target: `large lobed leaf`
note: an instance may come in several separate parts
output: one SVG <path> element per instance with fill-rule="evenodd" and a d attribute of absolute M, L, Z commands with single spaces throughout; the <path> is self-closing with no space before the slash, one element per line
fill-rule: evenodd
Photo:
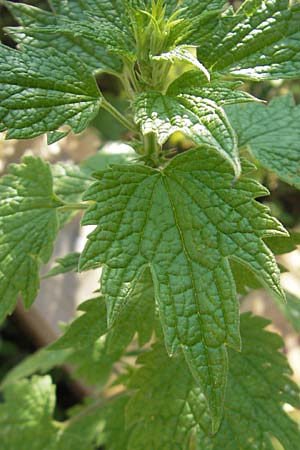
<path fill-rule="evenodd" d="M 294 450 L 298 448 L 300 437 L 300 432 L 297 425 L 285 411 L 284 406 L 288 404 L 300 408 L 300 392 L 296 384 L 289 378 L 290 370 L 286 357 L 279 351 L 284 343 L 279 336 L 264 329 L 269 323 L 266 319 L 254 317 L 248 313 L 241 316 L 241 333 L 243 340 L 243 347 L 240 353 L 229 350 L 229 373 L 223 421 L 217 435 L 210 435 L 208 410 L 201 390 L 185 366 L 182 354 L 172 358 L 168 357 L 161 343 L 156 343 L 149 351 L 138 358 L 138 368 L 129 374 L 128 387 L 134 392 L 129 401 L 111 415 L 107 413 L 105 428 L 109 432 L 116 420 L 120 421 L 120 416 L 125 416 L 127 428 L 114 429 L 114 439 L 123 439 L 123 448 L 130 450 L 152 450 L 156 449 L 171 450 L 254 450 L 276 450 L 270 439 L 276 438 L 283 446 L 285 450 Z"/>
<path fill-rule="evenodd" d="M 289 0 L 247 0 L 235 14 L 226 14 L 219 22 L 218 26 L 213 28 L 209 36 L 202 42 L 198 52 L 199 60 L 209 69 L 236 77 L 256 80 L 298 77 L 300 68 L 300 30 L 299 26 L 300 16 L 300 5 L 296 3 L 291 6 Z"/>
<path fill-rule="evenodd" d="M 105 402 L 97 401 L 84 405 L 75 411 L 70 421 L 59 423 L 54 420 L 55 389 L 49 377 L 34 377 L 30 380 L 18 379 L 5 385 L 4 394 L 5 402 L 0 405 L 0 438 L 5 450 L 42 450 L 90 450 L 102 445 L 111 450 L 157 450 L 188 450 L 192 449 L 203 450 L 275 450 L 270 438 L 276 438 L 286 450 L 297 450 L 300 437 L 299 428 L 284 410 L 285 403 L 300 408 L 299 387 L 289 378 L 290 370 L 286 358 L 279 350 L 284 343 L 280 337 L 264 329 L 270 322 L 244 313 L 241 317 L 241 332 L 244 345 L 241 353 L 229 351 L 229 373 L 224 416 L 220 429 L 216 435 L 210 436 L 208 409 L 201 390 L 187 369 L 182 355 L 170 359 L 161 343 L 157 343 L 147 352 L 138 358 L 138 368 L 128 373 L 126 383 L 130 389 L 130 395 L 118 395 Z"/>
<path fill-rule="evenodd" d="M 81 258 L 81 269 L 89 269 L 104 265 L 101 284 L 107 302 L 109 322 L 113 322 L 126 304 L 134 286 L 146 266 L 150 266 L 154 282 L 156 298 L 159 305 L 168 351 L 172 355 L 180 345 L 193 373 L 203 386 L 217 427 L 221 417 L 227 374 L 227 355 L 224 343 L 238 350 L 240 343 L 238 327 L 239 317 L 234 281 L 229 262 L 230 258 L 248 266 L 268 289 L 279 297 L 285 297 L 279 285 L 279 274 L 274 257 L 262 240 L 265 236 L 286 234 L 280 224 L 270 216 L 263 205 L 255 202 L 254 198 L 266 194 L 265 189 L 253 180 L 242 178 L 236 183 L 228 162 L 211 148 L 197 148 L 173 159 L 165 169 L 157 170 L 139 165 L 114 166 L 109 170 L 98 173 L 96 182 L 87 192 L 85 199 L 94 203 L 86 213 L 83 221 L 83 225 L 97 225 L 96 230 L 89 235 L 87 244 Z"/>
<path fill-rule="evenodd" d="M 120 55 L 130 57 L 133 44 L 130 22 L 125 1 L 116 0 L 112 2 L 105 1 L 85 0 L 79 3 L 72 0 L 61 2 L 50 2 L 56 15 L 27 5 L 16 5 L 10 2 L 6 2 L 7 6 L 22 26 L 17 28 L 10 28 L 9 31 L 14 39 L 19 42 L 28 43 L 36 47 L 52 46 L 62 53 L 67 51 L 76 54 L 94 72 L 122 72 L 122 62 Z"/>
<path fill-rule="evenodd" d="M 54 132 L 54 137 L 50 138 L 52 142 L 61 137 L 60 133 L 55 133 L 63 125 L 67 126 L 77 133 L 81 132 L 94 117 L 97 113 L 101 104 L 101 98 L 95 81 L 84 64 L 74 56 L 60 53 L 53 49 L 43 50 L 30 50 L 28 47 L 25 53 L 0 45 L 1 70 L 0 75 L 0 131 L 7 131 L 7 138 L 25 139 L 34 137 L 47 132 Z"/>
<path fill-rule="evenodd" d="M 205 398 L 200 387 L 195 382 L 181 356 L 169 358 L 162 343 L 153 345 L 151 351 L 139 357 L 137 363 L 141 366 L 133 375 L 129 382 L 129 388 L 135 392 L 127 404 L 125 410 L 126 422 L 128 430 L 128 450 L 152 450 L 156 449 L 171 450 L 186 450 L 190 449 L 191 434 L 201 430 L 205 434 L 210 434 L 210 419 Z"/>
<path fill-rule="evenodd" d="M 248 146 L 256 160 L 265 168 L 275 173 L 281 179 L 287 183 L 292 185 L 299 189 L 300 187 L 300 175 L 299 171 L 300 159 L 300 130 L 299 126 L 300 114 L 300 106 L 296 106 L 292 96 L 284 96 L 273 99 L 268 106 L 260 104 L 247 105 L 233 105 L 227 108 L 227 112 L 230 120 L 238 136 L 238 142 L 240 148 Z"/>
<path fill-rule="evenodd" d="M 239 354 L 230 350 L 229 355 L 230 365 L 226 398 L 226 408 L 223 421 L 220 430 L 213 438 L 205 439 L 203 435 L 199 437 L 198 450 L 272 450 L 276 448 L 271 442 L 270 437 L 275 437 L 283 446 L 284 450 L 294 450 L 299 447 L 300 435 L 299 428 L 284 410 L 284 405 L 288 404 L 300 408 L 300 401 L 299 390 L 296 384 L 289 378 L 291 371 L 286 358 L 279 350 L 283 345 L 282 339 L 277 335 L 263 329 L 270 323 L 265 319 L 244 314 L 241 318 L 241 331 L 243 343 L 242 353 Z"/>
<path fill-rule="evenodd" d="M 9 34 L 16 42 L 29 45 L 36 48 L 54 48 L 63 53 L 72 53 L 84 62 L 91 71 L 97 73 L 102 71 L 113 72 L 120 72 L 122 69 L 122 64 L 120 59 L 117 55 L 113 55 L 104 47 L 100 45 L 95 46 L 94 43 L 82 37 L 59 34 L 55 35 L 37 31 L 44 27 L 58 26 L 62 18 L 61 16 L 35 7 L 30 5 L 19 3 L 6 2 L 4 3 L 21 27 L 12 27 L 8 29 Z M 81 19 L 84 17 L 81 6 L 78 2 L 70 4 L 64 1 L 60 1 L 57 9 L 58 13 L 70 19 L 77 17 Z"/>
<path fill-rule="evenodd" d="M 0 180 L 0 305 L 0 321 L 14 309 L 18 295 L 21 294 L 27 308 L 31 305 L 37 293 L 39 285 L 39 269 L 42 263 L 46 263 L 50 258 L 58 229 L 57 207 L 62 206 L 61 201 L 53 194 L 52 177 L 49 165 L 38 158 L 26 157 L 21 165 L 10 165 L 10 175 L 3 176 Z"/>

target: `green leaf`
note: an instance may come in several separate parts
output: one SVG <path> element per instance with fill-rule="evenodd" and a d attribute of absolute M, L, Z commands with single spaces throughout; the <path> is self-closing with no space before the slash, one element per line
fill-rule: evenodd
<path fill-rule="evenodd" d="M 6 315 L 13 311 L 19 294 L 21 294 L 26 307 L 30 307 L 37 293 L 39 285 L 39 269 L 42 263 L 47 263 L 51 255 L 58 228 L 57 208 L 62 204 L 53 192 L 51 171 L 49 165 L 38 158 L 30 157 L 25 157 L 21 165 L 10 165 L 10 174 L 3 176 L 0 180 L 0 306 L 0 322 L 4 319 Z"/>
<path fill-rule="evenodd" d="M 183 43 L 194 45 L 201 48 L 207 45 L 207 40 L 213 39 L 215 30 L 218 29 L 222 14 L 223 9 L 228 5 L 228 0 L 213 0 L 208 2 L 204 0 L 199 1 L 195 0 L 186 0 L 180 5 L 184 8 L 179 18 L 184 18 L 188 22 L 186 35 Z M 202 62 L 201 58 L 198 59 Z"/>
<path fill-rule="evenodd" d="M 98 225 L 94 232 L 89 235 L 86 247 L 81 257 L 81 269 L 85 270 L 103 265 L 101 288 L 107 302 L 109 322 L 113 323 L 120 312 L 125 306 L 136 282 L 146 266 L 150 266 L 154 282 L 156 299 L 159 305 L 168 351 L 172 354 L 181 346 L 192 372 L 202 385 L 210 404 L 216 427 L 221 417 L 227 370 L 226 343 L 234 348 L 239 349 L 238 308 L 234 282 L 228 259 L 232 258 L 240 261 L 254 272 L 264 285 L 280 297 L 285 297 L 279 285 L 279 272 L 272 254 L 261 239 L 269 235 L 284 235 L 285 231 L 277 221 L 270 217 L 265 206 L 254 201 L 254 197 L 265 195 L 267 191 L 254 180 L 243 178 L 235 184 L 230 164 L 211 148 L 197 148 L 173 159 L 163 171 L 139 165 L 115 166 L 96 175 L 97 181 L 87 192 L 85 199 L 94 203 L 84 215 L 83 225 Z"/>
<path fill-rule="evenodd" d="M 249 289 L 260 289 L 263 287 L 261 283 L 255 275 L 255 274 L 242 264 L 234 260 L 230 261 L 236 285 L 237 292 L 240 294 L 245 295 L 249 293 Z M 275 255 L 279 255 L 296 250 L 297 247 L 295 246 L 299 244 L 299 233 L 291 231 L 289 236 L 279 236 L 265 238 L 264 241 Z M 287 298 L 287 303 L 284 303 L 274 295 L 274 299 L 277 305 L 284 313 L 289 321 L 290 313 L 290 308 L 294 309 L 296 305 L 291 304 Z M 285 268 L 279 265 L 281 272 L 285 271 Z M 290 314 L 293 314 L 292 310 Z"/>
<path fill-rule="evenodd" d="M 143 346 L 151 339 L 154 327 L 155 313 L 155 308 L 153 284 L 149 271 L 146 271 L 136 285 L 127 305 L 122 311 L 112 327 L 107 328 L 107 318 L 105 302 L 101 297 L 89 300 L 80 306 L 79 310 L 85 312 L 81 316 L 74 320 L 68 328 L 64 335 L 51 345 L 50 350 L 76 349 L 68 360 L 77 366 L 76 377 L 83 377 L 91 384 L 104 384 L 110 375 L 113 364 L 122 358 L 133 339 L 137 334 L 139 346 Z"/>
<path fill-rule="evenodd" d="M 60 350 L 70 348 L 80 349 L 92 346 L 96 340 L 107 332 L 106 315 L 106 309 L 104 301 L 100 296 L 86 301 L 79 306 L 79 311 L 83 311 L 84 313 L 73 321 L 67 329 L 63 336 L 58 339 L 50 348 L 52 350 Z"/>
<path fill-rule="evenodd" d="M 285 291 L 285 293 L 287 301 L 285 304 L 277 302 L 277 305 L 291 325 L 295 331 L 299 333 L 300 331 L 300 299 L 299 297 L 294 295 L 287 291 Z"/>
<path fill-rule="evenodd" d="M 134 151 L 131 146 L 121 144 L 117 142 L 112 142 L 114 143 L 104 145 L 95 155 L 93 155 L 84 161 L 83 161 L 81 166 L 84 170 L 86 169 L 91 174 L 97 171 L 102 170 L 107 168 L 113 164 L 122 164 L 129 163 L 136 157 L 136 153 Z"/>
<path fill-rule="evenodd" d="M 91 346 L 97 339 L 107 333 L 108 351 L 124 351 L 137 333 L 140 347 L 144 345 L 151 339 L 154 326 L 155 309 L 153 284 L 150 272 L 146 270 L 136 284 L 128 302 L 127 307 L 122 310 L 119 316 L 111 328 L 107 328 L 106 304 L 101 296 L 87 301 L 80 305 L 78 309 L 85 313 L 73 321 L 67 330 L 65 334 L 54 343 L 51 348 L 56 350 L 70 348 L 83 348 Z"/>
<path fill-rule="evenodd" d="M 237 103 L 254 102 L 259 102 L 259 100 L 248 93 L 237 89 L 242 86 L 243 83 L 239 81 L 223 81 L 217 78 L 213 78 L 209 83 L 201 72 L 193 70 L 186 72 L 175 80 L 169 87 L 167 92 L 171 95 L 177 95 L 184 94 L 198 96 L 203 98 L 207 98 L 214 101 L 220 106 L 225 106 Z"/>
<path fill-rule="evenodd" d="M 189 450 L 191 435 L 199 428 L 203 429 L 204 433 L 210 434 L 210 418 L 208 414 L 206 401 L 201 389 L 195 382 L 184 362 L 182 357 L 169 358 L 163 345 L 158 343 L 153 346 L 151 350 L 138 358 L 137 362 L 141 367 L 133 375 L 129 383 L 129 388 L 136 391 L 127 404 L 125 411 L 127 427 L 130 431 L 128 444 L 127 448 L 131 450 L 151 450 L 155 449 L 174 450 Z"/>
<path fill-rule="evenodd" d="M 204 15 L 212 11 L 221 11 L 227 3 L 227 0 L 212 0 L 208 2 L 205 0 L 184 0 L 181 6 L 187 9 L 182 13 L 188 17 L 193 18 L 197 17 L 197 20 L 199 20 L 199 16 Z"/>
<path fill-rule="evenodd" d="M 70 272 L 76 272 L 78 271 L 78 267 L 80 255 L 80 253 L 76 252 L 72 252 L 61 258 L 56 259 L 56 261 L 57 265 L 47 272 L 47 274 L 42 278 L 48 278 L 56 276 L 62 274 Z"/>
<path fill-rule="evenodd" d="M 245 296 L 249 293 L 249 289 L 254 290 L 261 289 L 262 285 L 253 272 L 239 262 L 233 260 L 229 262 L 231 267 L 236 286 L 236 290 L 238 294 Z"/>
<path fill-rule="evenodd" d="M 108 144 L 104 146 L 94 155 L 93 155 L 79 165 L 68 163 L 58 163 L 51 166 L 52 176 L 53 174 L 54 191 L 65 203 L 70 204 L 81 203 L 84 193 L 93 181 L 92 173 L 105 168 L 114 163 L 127 163 L 131 161 L 136 154 L 132 148 L 127 145 L 118 145 L 116 142 L 110 145 Z M 79 211 L 73 210 L 60 212 L 60 220 L 61 226 L 64 225 L 76 215 Z"/>
<path fill-rule="evenodd" d="M 79 379 L 87 384 L 87 385 L 101 387 L 107 383 L 112 370 L 113 364 L 122 356 L 122 351 L 114 352 L 109 352 L 107 342 L 107 323 L 105 303 L 101 297 L 97 297 L 89 300 L 81 304 L 78 309 L 84 313 L 71 323 L 63 335 L 49 347 L 51 352 L 70 351 L 67 361 L 74 368 L 72 375 L 75 379 Z"/>
<path fill-rule="evenodd" d="M 57 14 L 64 15 L 72 19 L 76 20 L 89 19 L 91 14 L 101 19 L 122 30 L 126 29 L 128 25 L 128 21 L 125 6 L 125 2 L 122 0 L 80 0 L 80 2 L 77 0 L 50 0 L 50 3 Z"/>
<path fill-rule="evenodd" d="M 136 111 L 135 116 L 135 121 L 141 128 L 143 134 L 155 133 L 159 144 L 163 145 L 171 135 L 177 131 L 181 132 L 198 144 L 206 143 L 215 146 L 223 157 L 229 160 L 238 176 L 240 173 L 240 165 L 238 155 L 236 137 L 224 111 L 214 100 L 210 99 L 207 95 L 203 96 L 199 93 L 195 95 L 191 94 L 165 95 L 157 91 L 150 91 L 140 95 L 135 102 Z"/>
<path fill-rule="evenodd" d="M 71 19 L 61 15 L 57 23 L 49 25 L 27 27 L 18 29 L 18 33 L 23 33 L 36 39 L 41 40 L 54 39 L 58 35 L 63 42 L 88 42 L 92 45 L 99 45 L 105 48 L 107 52 L 117 56 L 122 57 L 129 61 L 134 59 L 134 55 L 133 51 L 134 43 L 130 27 L 129 26 L 124 29 L 120 28 L 111 22 L 106 18 L 99 17 L 95 12 L 90 11 L 87 16 L 80 19 Z M 14 30 L 10 29 L 11 33 Z"/>
<path fill-rule="evenodd" d="M 265 241 L 275 255 L 281 255 L 287 253 L 289 253 L 297 249 L 297 246 L 300 245 L 300 234 L 299 232 L 291 231 L 289 229 L 289 236 L 286 236 L 274 238 L 270 237 L 266 239 L 265 240 Z"/>
<path fill-rule="evenodd" d="M 53 177 L 54 191 L 65 203 L 74 204 L 81 202 L 84 193 L 91 184 L 93 180 L 91 176 L 91 170 L 86 167 L 81 167 L 74 164 L 58 163 L 51 166 L 51 169 Z M 75 209 L 73 210 L 60 212 L 59 216 L 60 222 L 60 226 L 62 227 L 72 219 L 79 211 Z"/>
<path fill-rule="evenodd" d="M 40 377 L 36 376 L 29 380 L 24 379 L 6 387 L 4 392 L 5 402 L 0 404 L 0 438 L 3 449 L 8 450 L 43 450 L 94 450 L 100 439 L 104 421 L 102 417 L 103 413 L 99 405 L 83 408 L 78 415 L 65 422 L 58 422 L 54 420 L 55 402 L 55 388 L 49 376 Z"/>
<path fill-rule="evenodd" d="M 261 104 L 243 105 L 230 106 L 227 110 L 228 115 L 237 133 L 238 137 L 239 147 L 249 146 L 253 155 L 263 167 L 275 173 L 282 180 L 300 189 L 300 175 L 299 171 L 300 159 L 300 150 L 299 146 L 300 136 L 299 122 L 300 118 L 300 106 L 296 106 L 292 96 L 284 96 L 273 99 L 267 107 Z"/>
<path fill-rule="evenodd" d="M 129 449 L 128 444 L 128 440 L 130 435 L 130 431 L 126 431 L 126 427 L 124 413 L 128 398 L 126 394 L 117 396 L 102 409 L 102 414 L 101 416 L 104 422 L 103 431 L 103 436 L 99 444 L 102 444 L 106 449 L 111 450 L 124 450 Z"/>
<path fill-rule="evenodd" d="M 20 139 L 32 138 L 46 132 L 57 131 L 63 124 L 69 127 L 77 134 L 84 129 L 97 113 L 101 104 L 101 98 L 95 81 L 86 66 L 73 56 L 69 54 L 62 54 L 53 49 L 41 50 L 32 50 L 26 49 L 25 53 L 0 45 L 1 70 L 0 75 L 0 131 L 8 131 L 6 137 Z"/>
<path fill-rule="evenodd" d="M 73 164 L 62 163 L 58 163 L 51 166 L 51 169 L 54 181 L 54 189 L 56 194 L 67 203 L 79 203 L 82 199 L 83 194 L 91 184 L 93 180 L 90 169 Z"/>
<path fill-rule="evenodd" d="M 195 67 L 201 71 L 208 80 L 210 80 L 210 75 L 206 68 L 205 68 L 191 52 L 192 48 L 188 46 L 181 45 L 176 47 L 168 52 L 153 56 L 151 59 L 155 61 L 169 61 L 173 64 L 177 62 L 182 62 L 188 65 Z"/>
<path fill-rule="evenodd" d="M 120 349 L 124 352 L 137 333 L 138 344 L 141 347 L 150 341 L 154 329 L 155 313 L 155 299 L 154 288 L 151 275 L 149 270 L 145 270 L 140 278 L 135 285 L 134 289 L 124 309 L 122 310 L 111 329 L 108 335 L 108 345 L 109 351 L 119 351 Z"/>
<path fill-rule="evenodd" d="M 182 357 L 168 358 L 161 344 L 155 344 L 150 351 L 138 358 L 139 368 L 130 376 L 129 387 L 135 391 L 125 408 L 125 413 L 129 437 L 128 450 L 151 450 L 156 448 L 186 450 L 194 448 L 191 444 L 197 434 L 197 450 L 231 450 L 274 449 L 268 437 L 276 437 L 284 446 L 285 450 L 297 449 L 300 433 L 296 423 L 292 421 L 283 408 L 286 403 L 299 408 L 300 403 L 299 388 L 289 377 L 290 371 L 286 358 L 279 350 L 283 345 L 282 339 L 277 335 L 264 330 L 265 326 L 270 323 L 264 319 L 245 314 L 241 317 L 241 331 L 243 342 L 243 348 L 241 353 L 229 350 L 229 372 L 223 423 L 215 436 L 210 436 L 208 409 L 201 390 L 186 368 Z"/>
<path fill-rule="evenodd" d="M 54 15 L 44 10 L 28 5 L 16 3 L 6 2 L 5 5 L 23 28 L 9 28 L 8 32 L 17 42 L 29 45 L 38 48 L 54 48 L 62 53 L 73 53 L 86 64 L 88 68 L 97 73 L 102 71 L 111 72 L 121 72 L 122 68 L 122 64 L 118 56 L 110 54 L 103 46 L 96 46 L 87 39 L 77 36 L 64 35 L 58 32 L 55 37 L 46 33 L 39 32 L 38 29 L 49 26 L 59 26 L 61 18 L 59 15 Z M 72 18 L 73 16 L 66 7 L 67 3 L 59 1 L 62 11 L 60 12 L 68 17 Z M 82 19 L 82 12 L 79 5 L 77 11 L 75 7 L 75 18 Z"/>
<path fill-rule="evenodd" d="M 169 1 L 165 2 L 166 13 L 167 17 L 171 16 L 175 11 L 176 10 L 177 10 L 180 5 L 180 1 L 176 0 L 167 0 Z"/>
<path fill-rule="evenodd" d="M 241 354 L 229 350 L 229 373 L 224 418 L 220 430 L 214 437 L 205 439 L 203 435 L 199 437 L 199 444 L 196 450 L 241 450 L 264 449 L 275 450 L 269 438 L 271 436 L 276 438 L 283 446 L 285 450 L 294 450 L 299 446 L 300 434 L 298 426 L 288 415 L 283 408 L 286 403 L 299 409 L 300 403 L 299 388 L 289 377 L 291 371 L 288 365 L 286 358 L 279 350 L 284 344 L 279 336 L 263 329 L 270 323 L 266 320 L 258 317 L 252 317 L 248 314 L 242 314 L 241 319 L 241 331 L 243 343 L 243 348 Z"/>
<path fill-rule="evenodd" d="M 34 450 L 49 449 L 53 450 L 53 442 L 57 430 L 52 420 L 55 404 L 55 388 L 49 376 L 43 377 L 35 377 L 30 381 L 26 380 L 22 380 L 15 384 L 7 387 L 5 391 L 5 403 L 0 405 L 0 432 L 1 446 L 6 450 L 28 450 L 28 448 Z"/>
<path fill-rule="evenodd" d="M 300 32 L 299 28 L 300 12 L 300 4 L 289 5 L 289 0 L 273 0 L 255 1 L 251 0 L 245 2 L 235 15 L 224 15 L 218 26 L 214 28 L 198 50 L 199 60 L 210 70 L 229 74 L 235 77 L 254 80 L 298 77 L 300 68 Z"/>

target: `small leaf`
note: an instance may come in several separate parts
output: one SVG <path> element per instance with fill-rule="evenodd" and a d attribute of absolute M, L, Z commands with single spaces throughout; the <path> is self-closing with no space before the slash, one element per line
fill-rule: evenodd
<path fill-rule="evenodd" d="M 35 376 L 29 380 L 23 379 L 5 388 L 4 394 L 5 402 L 0 404 L 0 434 L 1 446 L 6 450 L 45 450 L 94 450 L 96 443 L 101 442 L 101 431 L 103 420 L 103 411 L 101 407 L 94 407 L 89 410 L 89 406 L 82 408 L 77 417 L 73 417 L 71 421 L 59 422 L 53 419 L 56 403 L 55 388 L 49 376 Z"/>
<path fill-rule="evenodd" d="M 9 385 L 5 390 L 5 403 L 0 403 L 0 434 L 1 446 L 6 450 L 28 450 L 28 448 L 35 450 L 47 449 L 54 450 L 54 443 L 57 430 L 52 419 L 54 413 L 55 403 L 55 388 L 49 376 L 40 377 L 34 376 L 31 381 L 26 380 L 22 380 L 13 385 Z"/>
<path fill-rule="evenodd" d="M 94 203 L 84 215 L 83 225 L 97 225 L 96 230 L 89 235 L 86 247 L 81 257 L 81 269 L 90 269 L 103 265 L 101 288 L 107 302 L 109 322 L 113 323 L 126 304 L 137 281 L 146 266 L 150 266 L 154 282 L 156 299 L 159 305 L 168 351 L 172 354 L 181 346 L 192 372 L 202 385 L 209 402 L 215 422 L 215 430 L 221 417 L 226 382 L 227 362 L 225 343 L 239 349 L 238 308 L 234 282 L 228 259 L 232 258 L 240 261 L 254 272 L 264 285 L 280 297 L 285 297 L 279 285 L 279 272 L 272 254 L 261 239 L 269 235 L 285 235 L 285 231 L 277 221 L 269 216 L 266 207 L 254 201 L 254 197 L 265 195 L 266 191 L 255 181 L 243 178 L 236 183 L 229 163 L 214 150 L 207 148 L 197 148 L 174 158 L 164 170 L 156 170 L 140 165 L 129 165 L 115 166 L 96 175 L 97 180 L 87 192 L 85 199 Z"/>
<path fill-rule="evenodd" d="M 300 121 L 300 106 L 296 106 L 292 96 L 284 96 L 273 99 L 267 107 L 261 104 L 239 105 L 228 107 L 227 112 L 231 122 L 233 124 L 238 136 L 239 147 L 249 146 L 253 155 L 263 167 L 275 173 L 282 180 L 300 189 L 300 174 L 299 170 L 300 160 L 300 150 L 299 146 L 300 136 L 299 119 Z"/>
<path fill-rule="evenodd" d="M 136 334 L 140 348 L 151 340 L 154 327 L 155 315 L 155 299 L 154 288 L 151 275 L 149 270 L 145 270 L 145 271 L 135 285 L 134 289 L 126 305 L 117 318 L 108 335 L 108 345 L 109 351 L 117 351 L 120 349 L 125 350 L 133 339 Z"/>
<path fill-rule="evenodd" d="M 102 297 L 89 300 L 78 307 L 85 313 L 75 319 L 67 329 L 64 335 L 51 345 L 50 350 L 57 351 L 68 349 L 76 349 L 69 357 L 69 362 L 78 366 L 75 375 L 79 378 L 83 378 L 90 384 L 100 385 L 106 383 L 111 373 L 113 365 L 122 358 L 133 339 L 137 334 L 139 346 L 143 346 L 151 339 L 154 327 L 155 313 L 155 308 L 153 284 L 149 271 L 146 271 L 136 285 L 127 304 L 127 307 L 123 309 L 112 327 L 107 328 L 107 316 L 105 303 Z"/>
<path fill-rule="evenodd" d="M 6 315 L 13 311 L 19 294 L 22 295 L 26 307 L 30 307 L 37 294 L 39 283 L 39 270 L 42 263 L 47 263 L 51 255 L 58 228 L 57 207 L 61 206 L 61 202 L 55 196 L 53 192 L 52 177 L 49 165 L 38 158 L 28 157 L 23 159 L 23 164 L 10 166 L 10 174 L 3 176 L 0 180 L 0 305 L 0 322 L 4 319 Z"/>
<path fill-rule="evenodd" d="M 285 293 L 287 301 L 285 304 L 278 302 L 277 301 L 277 305 L 291 325 L 295 331 L 299 333 L 300 331 L 300 300 L 299 296 L 294 295 L 289 292 L 285 291 Z"/>
<path fill-rule="evenodd" d="M 83 194 L 92 183 L 93 179 L 91 176 L 91 170 L 86 167 L 81 167 L 74 164 L 58 163 L 51 166 L 52 176 L 53 176 L 54 192 L 66 203 L 80 203 L 82 200 Z M 64 211 L 59 213 L 60 226 L 62 227 L 68 223 L 79 211 L 75 209 L 76 210 Z"/>
<path fill-rule="evenodd" d="M 171 95 L 188 94 L 210 99 L 216 102 L 220 106 L 225 106 L 237 103 L 254 102 L 261 102 L 246 91 L 236 90 L 244 84 L 239 81 L 224 81 L 214 77 L 209 83 L 200 71 L 191 70 L 191 71 L 186 72 L 175 80 L 169 87 L 167 92 Z"/>
<path fill-rule="evenodd" d="M 163 95 L 162 93 L 154 91 L 150 91 L 139 96 L 135 102 L 136 111 L 135 118 L 135 122 L 141 126 L 141 130 L 143 134 L 155 133 L 159 144 L 163 145 L 171 135 L 177 131 L 181 132 L 198 144 L 206 143 L 215 146 L 223 157 L 229 160 L 233 167 L 238 177 L 240 173 L 240 166 L 237 149 L 236 137 L 224 111 L 217 103 L 206 95 L 196 94 Z"/>
<path fill-rule="evenodd" d="M 48 278 L 56 276 L 62 274 L 70 272 L 77 272 L 80 255 L 80 253 L 76 252 L 72 252 L 61 258 L 56 259 L 57 265 L 55 266 L 49 271 L 47 273 L 43 278 Z"/>
<path fill-rule="evenodd" d="M 206 68 L 199 62 L 197 58 L 193 56 L 190 50 L 193 48 L 186 46 L 181 45 L 173 49 L 168 52 L 153 56 L 151 59 L 157 61 L 163 61 L 161 60 L 169 61 L 173 64 L 176 62 L 183 62 L 187 64 L 191 65 L 199 69 L 204 75 L 209 82 L 210 78 L 210 75 Z"/>
<path fill-rule="evenodd" d="M 76 134 L 84 129 L 97 113 L 101 104 L 101 98 L 95 81 L 84 64 L 72 55 L 60 53 L 53 49 L 19 51 L 0 45 L 1 70 L 0 75 L 0 131 L 7 131 L 7 138 L 25 139 L 34 137 L 47 132 L 56 131 L 63 125 L 69 126 Z"/>
<path fill-rule="evenodd" d="M 141 278 L 136 284 L 134 289 L 127 304 L 127 308 L 124 308 L 111 328 L 107 329 L 107 319 L 105 302 L 102 297 L 89 300 L 79 306 L 79 310 L 85 313 L 73 321 L 63 336 L 56 341 L 50 348 L 57 350 L 75 347 L 78 349 L 91 346 L 97 339 L 107 333 L 107 346 L 108 352 L 118 351 L 122 354 L 133 339 L 136 334 L 138 334 L 139 345 L 143 347 L 151 338 L 154 326 L 155 309 L 153 284 L 149 271 L 145 271 Z"/>
<path fill-rule="evenodd" d="M 98 297 L 86 301 L 79 306 L 79 310 L 85 312 L 73 321 L 69 326 L 63 336 L 62 336 L 50 346 L 50 350 L 77 349 L 87 348 L 92 346 L 96 340 L 107 332 L 106 313 L 106 307 L 102 297 Z"/>

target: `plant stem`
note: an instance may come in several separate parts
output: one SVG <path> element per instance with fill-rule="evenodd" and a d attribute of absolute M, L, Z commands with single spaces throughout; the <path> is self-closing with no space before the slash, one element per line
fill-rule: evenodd
<path fill-rule="evenodd" d="M 159 166 L 159 157 L 160 147 L 157 141 L 157 137 L 156 137 L 155 133 L 149 133 L 143 136 L 144 140 L 144 153 L 148 158 L 150 162 L 151 160 L 155 168 Z"/>
<path fill-rule="evenodd" d="M 134 132 L 135 134 L 137 131 L 137 129 L 134 124 L 125 117 L 112 105 L 104 98 L 103 99 L 101 106 L 112 115 L 126 128 Z"/>

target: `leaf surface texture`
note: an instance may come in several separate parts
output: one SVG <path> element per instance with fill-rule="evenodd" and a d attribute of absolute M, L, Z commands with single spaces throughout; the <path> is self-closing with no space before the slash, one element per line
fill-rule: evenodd
<path fill-rule="evenodd" d="M 111 170 L 101 172 L 96 175 L 97 181 L 87 192 L 85 199 L 96 203 L 86 212 L 83 224 L 97 226 L 96 230 L 90 235 L 80 263 L 82 269 L 88 269 L 104 265 L 101 283 L 101 288 L 107 302 L 109 323 L 113 322 L 124 307 L 138 278 L 148 265 L 151 269 L 168 351 L 173 354 L 178 346 L 182 348 L 192 371 L 204 388 L 216 421 L 220 418 L 225 390 L 227 367 L 226 343 L 234 348 L 239 349 L 238 310 L 234 282 L 228 259 L 232 258 L 240 261 L 254 272 L 264 285 L 280 297 L 284 296 L 279 285 L 278 271 L 274 257 L 262 240 L 265 236 L 286 234 L 281 225 L 269 215 L 265 207 L 254 201 L 255 197 L 265 194 L 265 189 L 253 180 L 243 178 L 236 183 L 229 164 L 213 149 L 197 148 L 177 157 L 163 170 L 156 170 L 140 165 L 113 166 Z"/>

